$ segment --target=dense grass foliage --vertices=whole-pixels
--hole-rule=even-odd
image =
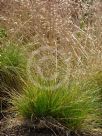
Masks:
[[[9,97],[9,93],[12,91],[18,91],[22,90],[22,88],[24,84],[24,80],[26,77],[25,73],[26,71],[25,72],[26,66],[26,62],[25,57],[20,48],[13,44],[7,44],[9,45],[3,48],[1,48],[0,55],[0,103],[1,107],[2,107],[7,104],[8,99]]]
[[[90,121],[96,120],[96,119],[98,115],[96,115],[97,112],[99,107],[98,100],[98,87],[92,85],[87,82],[82,85],[82,82],[81,84],[77,83],[73,83],[70,87],[71,88],[65,87],[63,87],[56,90],[55,91],[40,89],[33,86],[29,86],[24,90],[23,94],[13,94],[12,99],[12,104],[13,104],[16,111],[19,114],[26,118],[35,118],[52,117],[63,124],[73,129],[77,129],[81,127],[85,120],[87,120],[91,115],[92,120]]]
[[[96,81],[97,84],[100,89],[99,94],[100,95],[99,99],[100,107],[100,113],[99,111],[100,116],[99,125],[102,129],[102,71],[100,71],[96,73],[93,77],[94,81]]]
[[[16,89],[17,80],[19,83],[19,81],[22,76],[23,79],[25,72],[24,74],[26,67],[26,62],[25,57],[21,50],[16,45],[10,44],[9,45],[1,50],[0,55],[0,70],[1,84],[5,84],[12,88],[13,86],[12,87],[13,84]],[[11,83],[12,85],[10,85]]]

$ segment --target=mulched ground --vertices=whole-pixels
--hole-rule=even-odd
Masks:
[[[60,132],[59,135],[57,131],[56,133],[51,130],[47,128],[38,128],[30,127],[17,123],[19,122],[14,122],[16,123],[13,127],[12,124],[5,124],[8,122],[1,122],[0,127],[0,136],[56,136],[54,135],[59,136],[67,136],[65,134],[61,134]],[[76,136],[72,134],[72,135],[69,136]]]
[[[34,129],[30,129],[25,127],[19,126],[15,126],[17,127],[12,127],[11,129],[7,129],[3,131],[0,132],[0,136],[54,136],[52,133],[47,130],[43,130],[35,131]]]
[[[27,122],[25,123],[22,122],[24,121],[14,118],[7,117],[9,118],[5,118],[0,121],[0,136],[66,136],[66,134],[61,132],[59,132],[55,130],[56,131],[49,129],[51,128],[41,127],[40,128],[40,124],[38,127],[35,127]],[[78,135],[74,135],[70,133],[70,136],[76,136]]]
[[[46,127],[40,127],[42,126],[41,124],[36,127],[37,126],[28,122],[30,121],[23,122],[24,120],[9,116],[3,116],[5,117],[1,119],[0,122],[0,136],[102,136],[102,134],[95,135],[91,135],[87,133],[88,134],[76,133],[76,134],[68,130],[66,132],[65,130],[63,131],[59,129],[59,130],[54,129],[49,127],[50,128]]]
[[[55,134],[48,129],[37,129],[39,130],[35,129],[32,129],[27,127],[17,126],[15,127],[13,127],[9,129],[5,129],[5,130],[0,132],[0,136],[79,136],[76,134],[71,133],[69,134],[65,134],[67,135],[63,134],[59,134],[57,133]],[[80,135],[81,136],[85,136],[84,135]],[[89,136],[88,134],[87,136]]]

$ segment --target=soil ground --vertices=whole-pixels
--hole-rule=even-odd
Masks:
[[[78,133],[76,134],[70,131],[65,131],[67,132],[63,131],[63,132],[59,130],[58,131],[53,129],[53,130],[49,128],[45,127],[44,128],[42,127],[36,127],[29,125],[30,124],[26,122],[25,124],[21,119],[19,119],[14,117],[8,116],[3,116],[5,117],[1,119],[0,122],[0,136],[102,136],[102,133],[97,135],[91,135],[87,133],[87,134]]]

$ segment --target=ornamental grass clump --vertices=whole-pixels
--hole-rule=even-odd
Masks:
[[[13,105],[15,110],[17,113],[25,118],[30,119],[34,119],[38,118],[42,119],[51,117],[55,119],[55,120],[59,122],[63,125],[68,127],[69,128],[73,129],[77,129],[81,128],[86,121],[86,120],[90,120],[89,122],[91,123],[92,121],[97,120],[97,116],[99,116],[95,114],[98,112],[98,104],[97,100],[98,96],[98,88],[93,87],[87,83],[83,84],[83,85],[79,83],[72,83],[74,84],[69,87],[71,88],[65,87],[61,87],[56,90],[52,90],[54,91],[48,90],[40,89],[31,85],[32,86],[28,86],[22,93],[23,94],[14,94],[12,95],[12,99],[11,101]],[[85,86],[90,86],[89,88]]]
[[[102,71],[98,71],[100,72],[95,73],[93,77],[93,80],[91,81],[95,81],[99,89],[99,97],[100,95],[99,99],[100,107],[99,106],[100,110],[99,114],[100,116],[100,121],[99,119],[98,124],[102,129]]]
[[[7,86],[12,88],[13,87],[15,88],[17,84],[17,80],[19,82],[22,76],[23,79],[24,75],[26,63],[26,60],[24,54],[21,49],[17,46],[13,44],[9,44],[9,45],[1,49],[0,56],[0,70],[1,84],[3,84],[7,85]]]
[[[26,62],[24,54],[20,48],[16,45],[9,43],[8,44],[8,45],[4,47],[1,48],[0,53],[0,104],[3,109],[4,105],[6,106],[9,96],[9,93],[12,91],[18,91],[22,90],[24,83],[25,77],[26,79],[25,72],[25,68]]]

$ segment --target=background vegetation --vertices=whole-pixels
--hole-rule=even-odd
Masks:
[[[74,129],[80,129],[80,127],[88,129],[93,132],[96,128],[98,129],[102,127],[101,119],[102,113],[102,0],[86,0],[88,1],[80,0],[73,0],[75,1],[67,0],[51,0],[24,0],[26,1],[18,0],[4,0],[0,2],[0,105],[7,104],[8,98],[10,98],[10,102],[14,109],[13,113],[14,111],[26,118],[34,119],[39,118],[44,120],[47,118],[51,117],[69,128]],[[50,86],[54,86],[62,81],[67,75],[66,81],[60,86],[54,90],[51,90]],[[39,84],[35,85],[29,78],[28,66],[30,69],[30,73],[33,78]],[[59,76],[50,81],[50,78],[54,72],[58,72]],[[30,66],[29,60],[32,59],[32,54],[35,55],[33,59],[34,63]],[[38,69],[38,65],[39,64],[41,69]],[[3,107],[1,105],[1,112]],[[41,77],[43,72],[43,78]],[[47,89],[44,87],[47,86]]]

